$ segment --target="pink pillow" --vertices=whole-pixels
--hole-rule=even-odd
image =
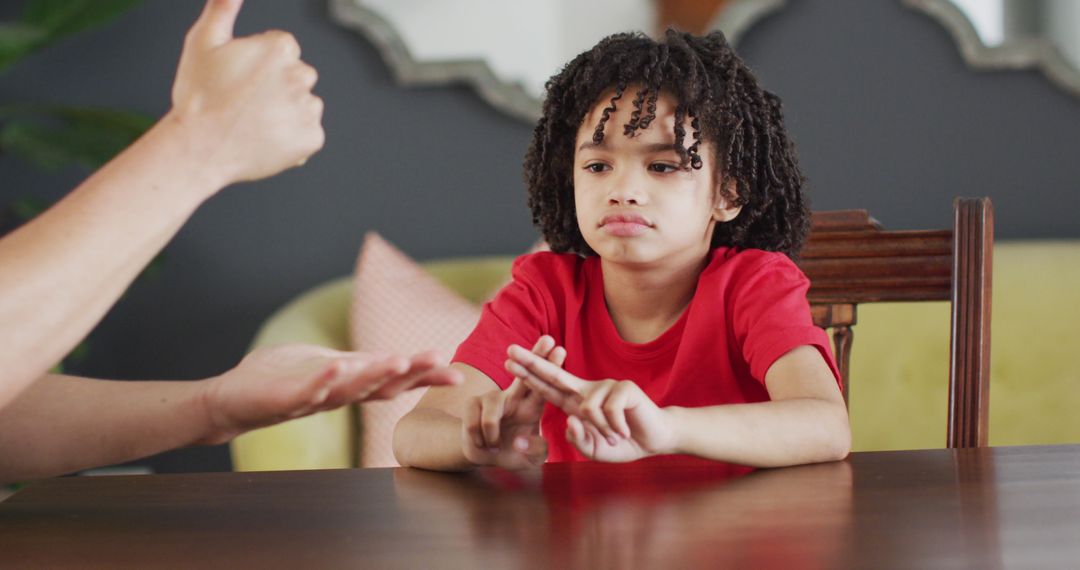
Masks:
[[[373,231],[365,235],[357,263],[350,320],[350,331],[354,350],[385,351],[408,355],[431,349],[441,350],[449,356],[467,336],[479,321],[480,310],[429,274],[417,263]],[[365,403],[360,406],[361,428],[360,467],[388,467],[399,466],[392,452],[392,438],[394,427],[401,417],[415,406],[426,389],[416,389],[402,394],[392,400]]]

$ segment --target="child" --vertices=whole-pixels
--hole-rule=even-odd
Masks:
[[[548,82],[548,96],[524,161],[532,216],[553,251],[523,256],[514,262],[513,280],[485,307],[479,324],[454,355],[455,365],[467,378],[461,386],[431,389],[396,428],[394,450],[401,464],[450,471],[484,464],[520,469],[547,461],[628,461],[653,455],[680,453],[753,466],[778,466],[842,459],[850,450],[850,432],[838,374],[824,331],[813,326],[806,297],[808,281],[793,262],[810,224],[802,177],[782,120],[780,99],[765,90],[718,32],[702,38],[669,30],[661,43],[636,33],[612,35],[576,58]]]

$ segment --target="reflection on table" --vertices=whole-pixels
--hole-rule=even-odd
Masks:
[[[545,465],[543,469],[519,473],[488,469],[463,475],[400,469],[61,478],[34,483],[0,504],[0,567],[164,567],[579,568],[780,567],[784,568],[1073,567],[1080,556],[1080,446],[857,453],[843,462],[761,471],[686,458],[657,459],[622,465],[590,463]]]
[[[414,517],[422,526],[416,532],[471,543],[475,550],[490,553],[495,560],[525,562],[528,567],[612,568],[703,567],[716,564],[743,567],[779,566],[813,568],[834,566],[842,549],[843,537],[850,533],[852,485],[851,465],[842,462],[779,470],[751,472],[748,468],[688,459],[665,460],[661,459],[620,466],[597,464],[551,464],[541,472],[512,473],[496,470],[456,476],[413,470],[397,470],[393,478],[402,511],[419,515],[436,511],[447,515],[436,520]]]

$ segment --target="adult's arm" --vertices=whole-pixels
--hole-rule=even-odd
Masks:
[[[47,375],[33,384],[0,412],[0,482],[34,479],[77,471],[93,466],[123,462],[181,446],[202,443],[222,443],[245,431],[356,402],[391,398],[406,390],[421,386],[443,386],[460,382],[462,377],[441,364],[435,353],[425,353],[410,357],[341,352],[315,346],[295,345],[262,348],[248,355],[238,366],[220,376],[198,381],[155,381],[125,382]]]
[[[315,70],[301,61],[298,43],[285,32],[269,32],[245,38],[232,38],[233,27],[242,0],[209,0],[202,14],[186,36],[174,87],[172,108],[150,131],[46,212],[0,240],[0,412],[68,353],[99,321],[148,262],[168,242],[200,204],[231,183],[262,178],[299,164],[323,145],[324,135],[321,127],[322,101],[310,92],[316,80]],[[41,389],[62,386],[52,377]],[[46,424],[57,415],[41,416]]]

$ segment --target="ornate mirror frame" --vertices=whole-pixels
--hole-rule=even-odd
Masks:
[[[927,14],[948,30],[959,46],[962,55],[967,64],[976,69],[991,70],[1015,70],[1031,68],[1040,69],[1048,78],[1071,94],[1080,96],[1080,69],[1070,63],[1052,41],[1046,38],[1031,36],[1011,39],[999,46],[989,46],[984,43],[971,20],[960,8],[949,0],[901,0],[902,4],[912,9]]]
[[[471,85],[480,96],[495,107],[513,116],[532,123],[540,116],[542,101],[528,92],[520,83],[501,79],[485,61],[479,59],[427,62],[414,59],[407,45],[392,23],[377,12],[364,5],[364,0],[329,0],[330,15],[336,22],[360,33],[374,44],[400,84],[408,86],[425,86],[461,82]],[[745,31],[762,18],[782,8],[788,0],[728,0],[721,16],[710,24],[710,29],[721,29],[734,46]],[[552,69],[549,74],[554,74],[558,69]],[[594,39],[600,40],[603,34]]]

